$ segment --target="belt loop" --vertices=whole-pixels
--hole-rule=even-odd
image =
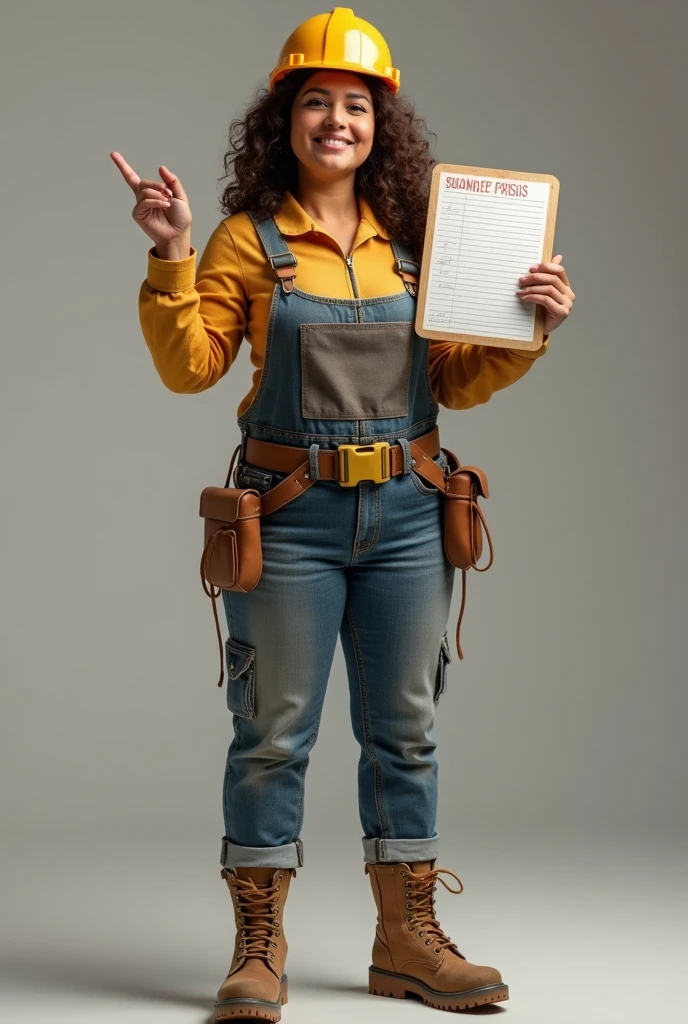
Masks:
[[[315,443],[310,446],[309,453],[309,474],[312,481],[320,480],[319,465],[319,458],[318,456],[320,445]]]
[[[403,461],[403,472],[405,475],[411,472],[412,467],[414,463],[409,441],[405,438],[398,438],[397,440],[402,449],[404,458]]]

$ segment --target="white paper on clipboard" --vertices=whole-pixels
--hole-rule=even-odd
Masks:
[[[441,173],[429,265],[422,329],[429,331],[450,331],[458,334],[532,342],[534,338],[536,303],[523,303],[515,291],[520,288],[519,277],[528,272],[530,266],[540,262],[545,235],[551,186],[547,181],[458,174],[446,171]]]

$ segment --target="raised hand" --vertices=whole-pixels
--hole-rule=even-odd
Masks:
[[[132,217],[145,233],[152,239],[161,258],[168,259],[177,259],[189,256],[191,215],[188,199],[179,179],[162,164],[159,169],[162,180],[142,179],[124,159],[120,153],[113,151],[110,156],[121,172],[123,177],[136,196],[136,202],[132,211]]]

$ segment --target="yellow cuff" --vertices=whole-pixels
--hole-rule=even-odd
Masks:
[[[153,289],[165,292],[175,292],[193,288],[195,283],[195,269],[197,250],[191,246],[189,256],[179,260],[164,260],[154,255],[154,247],[148,250],[148,259],[147,282]]]

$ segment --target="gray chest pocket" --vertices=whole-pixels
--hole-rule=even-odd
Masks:
[[[384,419],[408,415],[408,396],[415,334],[413,322],[399,322],[328,324],[301,324],[300,331],[301,370],[301,408],[304,419],[348,420],[365,419]]]

